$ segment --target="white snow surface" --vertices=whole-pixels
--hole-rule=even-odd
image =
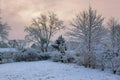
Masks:
[[[0,52],[19,52],[14,48],[0,48]]]
[[[119,75],[115,75],[111,73],[107,72],[105,72],[98,70],[91,69],[82,67],[83,66],[79,66],[75,64],[67,64],[56,62],[49,61],[47,60],[48,61],[43,61],[27,62],[20,62],[14,63],[0,64],[0,80],[120,80],[120,76]]]

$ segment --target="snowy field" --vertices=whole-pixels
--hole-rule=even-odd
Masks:
[[[34,62],[22,62],[14,63],[0,64],[0,80],[120,80],[120,76],[118,75],[114,75],[111,73],[103,72],[99,70],[95,70],[86,68],[79,66],[78,66],[74,64],[68,64],[60,63],[49,61],[38,61]]]

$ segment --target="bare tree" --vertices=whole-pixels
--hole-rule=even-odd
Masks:
[[[3,41],[1,40],[6,40],[7,39],[10,28],[7,24],[8,23],[2,23],[1,18],[0,16],[0,40]]]
[[[120,44],[119,46],[120,42],[120,25],[118,21],[116,20],[114,19],[116,18],[111,18],[108,23],[108,27],[110,27],[109,34],[110,32],[110,39],[111,43],[112,51],[113,54],[117,53],[118,54],[120,50]]]
[[[120,56],[120,22],[116,27],[116,41],[117,51],[117,55]]]
[[[51,12],[52,13],[48,13],[48,15],[42,14],[38,17],[34,19],[33,18],[32,24],[28,27],[26,27],[25,31],[29,34],[25,36],[27,37],[26,38],[31,41],[39,43],[40,47],[41,45],[41,50],[42,52],[46,52],[49,44],[50,42],[51,37],[59,30],[63,28],[64,28],[63,23],[63,21],[58,19],[57,15],[55,13]]]
[[[15,48],[19,50],[21,50],[25,49],[27,45],[27,41],[23,40],[9,40],[8,43],[11,48]]]
[[[110,32],[110,43],[108,45],[110,46],[110,50],[111,52],[107,55],[109,56],[110,55],[109,61],[111,64],[110,63],[113,73],[115,74],[117,71],[119,67],[120,70],[120,64],[118,64],[120,60],[120,25],[118,21],[114,18],[111,18],[108,23],[108,27],[110,27],[109,34]]]
[[[97,11],[92,9],[93,8],[89,7],[88,11],[84,11],[80,13],[77,15],[76,16],[71,23],[72,27],[72,30],[71,28],[69,33],[68,31],[68,35],[69,35],[74,39],[78,40],[78,41],[82,42],[83,46],[81,47],[84,47],[84,54],[86,54],[85,59],[85,65],[86,67],[90,66],[92,61],[91,62],[91,57],[89,56],[93,56],[93,49],[94,45],[98,43],[99,41],[100,43],[101,37],[103,34],[102,30],[103,31],[104,30],[103,23],[104,18],[100,15],[97,15]]]

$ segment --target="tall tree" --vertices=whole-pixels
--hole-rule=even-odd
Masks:
[[[112,64],[110,66],[114,74],[116,73],[119,68],[120,70],[120,62],[119,64],[120,58],[120,24],[115,18],[111,18],[108,23],[108,27],[110,27],[109,34],[110,32],[110,43],[108,44],[110,47],[110,53],[106,56],[109,56],[109,58],[108,58],[110,63]]]
[[[96,10],[93,10],[90,6],[89,9],[86,11],[84,11],[80,13],[77,15],[76,16],[71,23],[72,27],[72,28],[68,34],[69,35],[73,38],[78,40],[79,41],[83,43],[84,51],[86,52],[84,52],[86,55],[85,62],[86,60],[85,64],[86,63],[85,65],[86,67],[90,65],[91,61],[90,59],[92,58],[89,56],[92,56],[93,50],[94,45],[99,42],[103,33],[102,31],[104,30],[103,23],[104,17],[103,19],[102,15],[98,15]]]
[[[27,27],[26,27],[25,31],[29,34],[25,36],[27,37],[26,38],[31,41],[36,42],[39,44],[40,44],[41,48],[42,53],[43,52],[46,52],[49,44],[50,42],[51,37],[59,30],[63,28],[64,28],[63,23],[63,22],[64,21],[60,20],[59,19],[55,13],[51,12],[51,13],[46,14],[48,15],[42,14],[38,17],[34,19],[33,20],[31,25]]]
[[[119,47],[120,41],[120,25],[118,21],[114,18],[111,18],[108,23],[108,27],[110,27],[109,34],[110,32],[110,39],[111,43],[112,51],[113,54],[118,53],[120,50],[120,45]]]

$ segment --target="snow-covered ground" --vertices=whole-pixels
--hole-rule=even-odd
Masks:
[[[34,62],[22,62],[14,63],[0,64],[0,80],[120,80],[120,76],[118,75],[114,75],[111,73],[103,72],[99,70],[90,69],[82,67],[83,66],[78,66],[74,64],[68,64],[60,63],[49,61],[38,61]]]

